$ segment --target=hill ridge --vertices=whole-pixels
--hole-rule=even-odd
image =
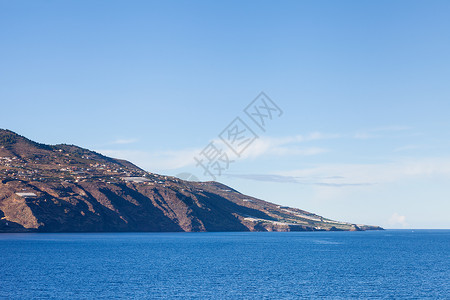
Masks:
[[[355,224],[335,221],[297,208],[286,207],[245,195],[221,183],[215,182],[188,182],[172,176],[165,176],[145,171],[128,161],[108,157],[90,150],[73,145],[62,144],[52,145],[39,144],[8,130],[0,130],[0,232],[94,232],[117,231],[252,231],[303,231],[338,230],[362,230],[381,229],[380,227]]]

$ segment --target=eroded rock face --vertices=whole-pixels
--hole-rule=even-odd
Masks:
[[[332,230],[369,230],[382,228],[333,221],[303,210],[281,206],[244,195],[226,186],[216,182],[191,182],[147,172],[126,161],[112,159],[91,151],[74,146],[64,145],[49,146],[36,143],[9,131],[0,130],[0,232],[97,232],[120,231],[171,232],[184,231],[295,231]]]

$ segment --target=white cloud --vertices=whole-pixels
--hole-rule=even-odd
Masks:
[[[399,228],[400,225],[400,228],[408,228],[409,226],[409,225],[406,221],[406,217],[397,213],[394,213],[388,220],[388,225],[393,228]]]
[[[341,137],[339,134],[326,134],[318,132],[314,132],[306,135],[299,135],[280,137],[260,137],[250,144],[248,148],[244,151],[239,159],[256,158],[264,155],[281,156],[305,156],[321,154],[329,150],[320,147],[300,146],[299,144],[317,140],[334,139]],[[235,156],[220,139],[215,139],[214,143],[222,149],[227,149],[227,154],[231,157]]]
[[[423,172],[442,168],[441,162],[429,161],[430,162],[421,161],[419,165],[417,162],[400,162],[381,164],[346,164],[324,165],[313,168],[283,172],[274,174],[284,176],[321,178],[332,177],[325,180],[316,181],[311,180],[314,184],[326,186],[345,186],[373,184],[390,180],[403,176],[407,173]],[[212,140],[215,146],[225,152],[232,161],[239,161],[247,159],[256,159],[263,156],[286,157],[319,155],[331,150],[309,144],[314,141],[347,138],[370,138],[370,134],[359,133],[355,135],[337,134],[330,134],[318,132],[313,132],[308,134],[279,137],[264,136],[257,139],[238,157],[218,138]],[[149,170],[172,170],[195,165],[194,157],[199,157],[201,151],[210,143],[206,141],[203,147],[154,152],[130,150],[122,150],[102,149],[97,151],[106,155],[128,160]],[[367,132],[395,131],[408,130],[408,127],[396,126],[370,129]],[[138,141],[135,139],[118,139],[113,144],[128,144]]]
[[[450,176],[450,158],[423,158],[412,160],[401,160],[387,163],[375,164],[334,164],[320,165],[316,167],[282,172],[278,172],[277,175],[292,176],[306,178],[329,178],[321,182],[333,186],[369,185],[394,182],[400,180],[415,177],[446,176]]]
[[[136,143],[139,140],[135,139],[118,139],[110,143],[111,144],[120,145]]]
[[[300,137],[284,138],[277,138],[263,137],[254,141],[245,151],[242,156],[243,159],[248,158],[254,158],[259,157],[264,155],[281,156],[304,156],[315,155],[327,152],[327,150],[323,148],[317,147],[309,147],[299,146],[298,144],[301,139]]]
[[[423,146],[415,145],[407,145],[399,147],[398,147],[394,149],[394,152],[401,152],[406,151],[419,149],[424,148]]]
[[[331,180],[336,179],[341,179],[338,176],[334,177],[307,177],[293,176],[289,176],[274,174],[232,174],[229,173],[224,176],[235,178],[239,178],[257,181],[273,182],[286,183],[294,183],[306,185],[312,185],[324,187],[331,187],[354,186],[364,186],[370,184],[361,183],[357,183],[331,182]]]
[[[307,135],[299,135],[283,137],[261,137],[257,139],[242,153],[241,157],[237,157],[230,148],[225,145],[222,140],[218,139],[213,140],[215,146],[225,152],[231,160],[237,161],[251,158],[254,159],[264,155],[279,156],[307,156],[320,154],[328,151],[327,149],[316,147],[308,147],[300,146],[299,143],[316,140],[324,139],[337,138],[337,135],[314,132]],[[195,165],[194,157],[199,157],[200,152],[210,143],[208,141],[202,148],[191,148],[185,149],[154,152],[134,150],[124,150],[100,149],[96,151],[105,155],[130,161],[145,169],[152,170],[172,170]],[[133,139],[127,140],[117,140],[112,144],[129,144],[138,140]]]
[[[375,132],[383,132],[390,131],[388,132],[397,131],[405,131],[413,129],[413,128],[409,126],[398,125],[394,125],[392,126],[377,127],[375,128],[369,129],[370,131]]]
[[[368,139],[378,137],[374,135],[366,132],[358,132],[356,133],[355,133],[353,137],[356,139]]]
[[[385,136],[390,133],[393,133],[407,131],[412,129],[411,127],[405,126],[385,126],[383,127],[378,127],[361,130],[352,135],[353,138],[358,139],[366,139],[381,138]]]
[[[168,170],[182,168],[194,164],[193,157],[199,153],[200,149],[188,149],[177,151],[172,151],[150,152],[134,150],[119,150],[101,149],[95,151],[107,156],[127,160],[137,165],[142,168],[152,172],[156,170]]]

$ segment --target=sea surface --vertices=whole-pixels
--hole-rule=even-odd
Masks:
[[[450,299],[450,230],[388,230],[386,231],[349,232],[193,233],[108,233],[60,234],[0,234],[0,299],[172,299],[296,299],[303,298],[348,299],[352,298],[367,299],[387,298],[392,299]]]

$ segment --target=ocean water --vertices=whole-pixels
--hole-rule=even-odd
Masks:
[[[297,299],[301,298],[338,299],[358,298],[363,299],[387,298],[394,299],[450,299],[450,230],[388,230],[368,232],[311,232],[269,233],[138,233],[64,234],[0,234],[0,299],[100,299],[104,298],[161,299],[174,298],[185,299]]]

